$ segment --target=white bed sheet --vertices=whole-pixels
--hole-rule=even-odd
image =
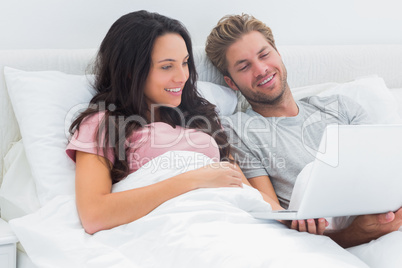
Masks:
[[[21,250],[17,250],[17,268],[39,268],[35,265],[34,265],[28,256],[25,251]]]
[[[0,190],[0,196],[1,218],[7,221],[16,218],[24,216],[30,213],[34,212],[40,208],[40,206],[36,191],[35,185],[30,167],[28,162],[26,156],[22,140],[17,141],[13,145],[4,158],[4,175]]]
[[[255,189],[246,186],[242,188],[201,189],[184,194],[166,202],[146,216],[134,222],[91,235],[86,234],[79,221],[73,196],[58,196],[35,213],[10,221],[10,225],[17,235],[33,263],[39,267],[217,267],[291,267],[307,265],[314,267],[367,267],[362,261],[339,246],[327,237],[311,235],[294,231],[274,221],[266,221],[258,220],[251,216],[253,212],[271,209]],[[206,156],[189,152],[175,152],[174,155],[163,155],[151,161],[149,165],[145,166],[115,186],[113,190],[118,191],[147,185],[185,171],[203,166],[211,161]],[[163,160],[164,168],[158,169]],[[170,161],[168,168],[166,161]]]

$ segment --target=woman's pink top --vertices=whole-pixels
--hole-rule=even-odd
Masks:
[[[147,125],[139,130],[132,133],[130,137],[126,140],[126,155],[121,157],[127,157],[131,173],[137,170],[152,159],[169,151],[179,150],[186,151],[192,151],[202,153],[216,161],[220,160],[219,148],[214,138],[207,134],[197,130],[184,128],[179,126],[174,128],[167,124],[162,122],[157,122]],[[114,162],[114,154],[110,146],[105,157],[102,147],[98,148],[98,140],[95,136],[99,125],[104,115],[104,112],[99,112],[84,120],[81,124],[79,130],[75,132],[66,149],[66,153],[71,159],[75,161],[76,151],[80,151],[99,155],[107,158],[109,161]],[[101,146],[103,146],[103,142],[104,138],[102,136],[101,141]]]

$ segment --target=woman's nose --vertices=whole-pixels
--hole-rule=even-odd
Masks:
[[[186,67],[180,67],[182,68],[178,68],[177,72],[175,73],[174,80],[176,82],[183,82],[183,83],[187,81],[189,74],[188,68]]]

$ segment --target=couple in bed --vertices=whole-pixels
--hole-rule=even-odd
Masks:
[[[197,188],[240,187],[244,184],[254,186],[274,209],[287,208],[294,181],[298,173],[311,159],[299,153],[299,148],[303,148],[299,135],[303,120],[329,103],[337,100],[344,109],[317,125],[308,135],[318,143],[326,123],[355,124],[366,122],[366,113],[353,101],[336,96],[326,99],[314,97],[296,102],[293,98],[287,83],[287,73],[269,27],[251,16],[245,15],[224,17],[212,31],[207,40],[206,51],[211,61],[222,73],[226,82],[232,89],[240,91],[253,107],[241,117],[231,117],[222,125],[213,104],[200,97],[195,86],[197,77],[189,34],[183,25],[176,20],[154,13],[138,11],[123,16],[113,24],[102,42],[94,65],[96,94],[91,101],[89,106],[73,123],[70,129],[73,135],[66,152],[76,163],[76,202],[83,228],[90,234],[134,221],[144,216],[166,201]],[[328,222],[324,219],[310,219],[283,223],[296,230],[330,237],[341,246],[348,247],[368,242],[398,229],[402,223],[402,210],[385,214],[357,216],[347,228],[329,233],[325,232]],[[111,193],[112,185],[137,170],[149,160],[172,150],[197,151],[217,161],[213,164],[177,175],[165,180],[148,186],[115,193]],[[275,168],[255,156],[261,154],[269,155],[268,148],[256,148],[238,133],[245,132],[243,119],[262,116],[276,124],[280,116],[280,127],[286,130],[276,137],[278,148],[286,158],[286,168]],[[248,156],[257,166],[238,166],[235,161],[242,162]],[[270,144],[272,137],[261,137],[265,144]]]

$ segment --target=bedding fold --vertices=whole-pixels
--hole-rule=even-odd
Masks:
[[[60,195],[49,202],[35,213],[10,221],[10,225],[20,240],[33,263],[39,267],[175,267],[228,267],[232,268],[241,267],[290,267],[308,265],[312,267],[368,267],[356,257],[343,249],[327,237],[312,235],[291,230],[276,221],[258,220],[252,216],[253,212],[261,212],[272,209],[264,200],[258,191],[244,184],[243,188],[212,188],[194,190],[167,201],[145,216],[133,222],[91,235],[85,233],[79,220],[74,195]],[[212,162],[209,158],[199,153],[176,151],[169,152],[154,159],[137,171],[112,187],[114,192],[145,186],[187,171],[202,167]],[[160,168],[162,159],[165,164]]]

